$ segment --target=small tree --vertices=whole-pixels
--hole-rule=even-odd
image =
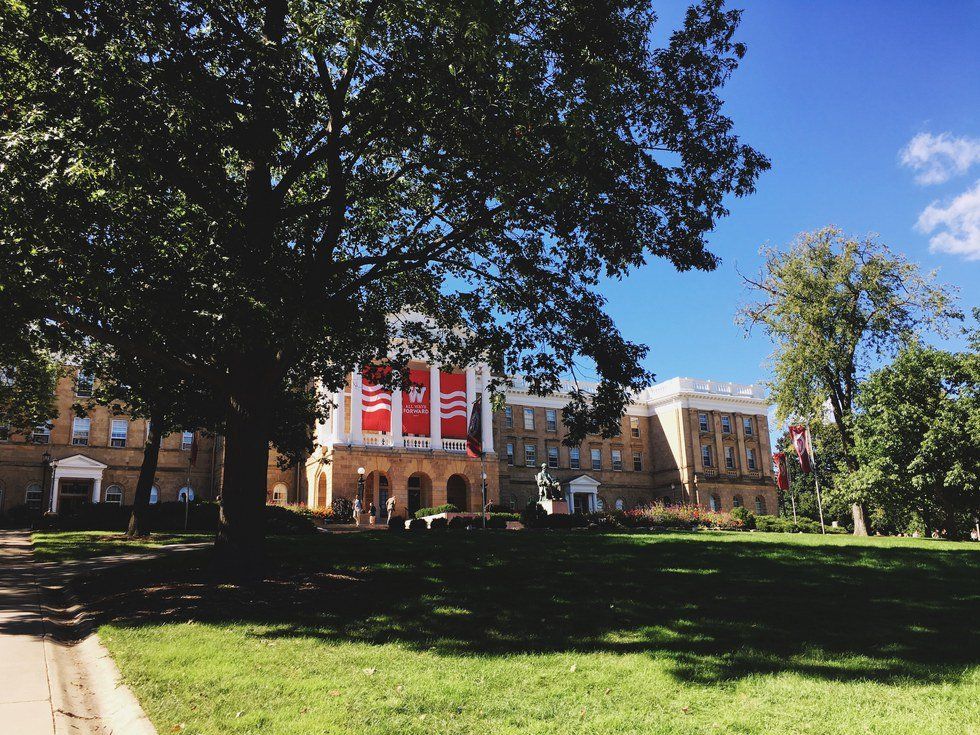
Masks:
[[[775,375],[769,386],[779,422],[792,418],[813,423],[822,420],[828,404],[839,435],[844,468],[853,474],[860,463],[854,451],[853,422],[859,383],[877,361],[907,345],[925,328],[944,329],[948,319],[963,317],[953,306],[953,295],[949,288],[936,284],[934,274],[922,274],[917,267],[871,236],[862,240],[845,237],[839,229],[831,227],[800,235],[788,250],[764,249],[765,264],[757,278],[742,277],[758,300],[741,308],[737,320],[748,328],[759,324],[776,344],[772,358]],[[855,535],[868,535],[863,496],[855,495],[851,504]]]
[[[980,444],[976,441],[980,425],[980,375],[976,370],[976,356],[955,353],[913,345],[901,351],[892,364],[872,374],[862,385],[854,433],[858,470],[848,479],[857,494],[885,507],[890,517],[910,519],[917,516],[933,527],[940,523],[950,537],[956,537],[964,519],[975,519],[980,505]]]

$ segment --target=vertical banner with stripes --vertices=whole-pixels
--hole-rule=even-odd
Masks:
[[[370,381],[366,369],[362,377],[362,429],[366,431],[376,431],[391,432],[391,415],[392,399],[391,392],[387,389]]]
[[[440,372],[440,414],[442,437],[453,439],[466,439],[467,432],[466,374]]]

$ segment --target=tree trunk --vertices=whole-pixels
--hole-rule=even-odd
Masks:
[[[949,491],[943,488],[938,493],[943,511],[945,526],[942,530],[946,539],[955,540],[958,536],[958,521],[957,521],[955,504],[952,499]]]
[[[858,536],[869,536],[866,522],[866,510],[863,504],[859,503],[854,503],[851,508],[854,527],[853,535]]]
[[[224,467],[220,501],[219,527],[216,542],[217,559],[225,574],[236,576],[250,576],[257,572],[263,555],[268,458],[270,437],[268,413],[245,405],[233,399],[226,418]]]
[[[156,419],[151,419],[144,450],[142,463],[136,487],[133,509],[127,531],[127,537],[132,538],[149,535],[150,531],[148,520],[151,490],[157,467],[162,435],[162,423]]]

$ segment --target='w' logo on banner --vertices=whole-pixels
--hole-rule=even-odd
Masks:
[[[425,399],[426,386],[419,386],[411,385],[408,391],[409,403],[423,403]]]

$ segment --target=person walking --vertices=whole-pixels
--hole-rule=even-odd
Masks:
[[[372,500],[369,505],[369,511],[368,509],[369,517],[369,525],[375,525],[376,523],[377,510],[375,505]]]
[[[353,517],[355,524],[360,524],[361,516],[363,511],[363,507],[360,498],[356,498],[353,504]]]

